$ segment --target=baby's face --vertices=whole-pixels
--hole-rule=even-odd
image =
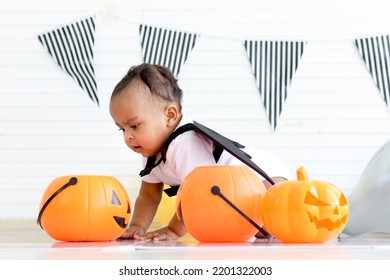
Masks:
[[[116,124],[123,133],[125,143],[133,151],[147,157],[158,154],[162,149],[169,136],[171,133],[171,129],[167,122],[164,106],[160,106],[146,97],[150,95],[149,89],[143,86],[133,85],[126,88],[112,99],[110,103],[110,113]]]

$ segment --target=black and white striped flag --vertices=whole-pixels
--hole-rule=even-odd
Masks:
[[[146,63],[155,64],[167,67],[173,72],[176,77],[179,73],[181,68],[187,60],[189,54],[195,45],[196,41],[200,34],[189,33],[187,32],[182,32],[145,25],[140,25],[139,29],[143,58]]]
[[[37,36],[39,40],[52,57],[62,69],[68,73],[79,85],[83,90],[87,92],[90,98],[99,105],[99,100],[97,94],[97,87],[94,70],[93,62],[94,50],[95,20],[95,16],[93,16],[88,18]]]
[[[381,94],[389,109],[390,109],[390,44],[389,35],[384,36],[370,37],[365,38],[355,39],[355,45],[357,46],[358,50],[371,74],[377,87],[378,87]]]
[[[261,41],[245,40],[244,45],[246,49],[247,55],[250,61],[252,68],[261,97],[266,110],[267,115],[273,130],[275,129],[284,104],[293,75],[297,68],[307,42],[294,42],[272,41]]]

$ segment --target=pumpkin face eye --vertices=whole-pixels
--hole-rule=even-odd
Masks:
[[[347,200],[346,197],[342,194],[341,193],[340,200],[340,206],[347,206],[348,202],[347,204]]]
[[[304,202],[306,204],[316,206],[327,206],[330,205],[326,202],[320,200],[316,197],[310,192],[308,191],[306,194]]]
[[[120,201],[118,197],[114,191],[112,193],[112,198],[111,203],[115,205],[121,205]]]
[[[126,226],[127,226],[125,217],[113,216],[114,219],[117,224],[122,228],[126,228]],[[111,203],[114,205],[118,205],[118,206],[122,205],[119,199],[119,198],[115,192],[115,191],[112,192],[112,196]],[[130,206],[128,202],[127,207],[127,214],[130,214]]]

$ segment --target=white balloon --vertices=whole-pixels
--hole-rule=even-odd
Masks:
[[[349,208],[349,218],[346,226],[343,232],[349,235],[358,235],[370,232],[390,232],[390,139],[381,147],[371,159],[362,173],[357,185],[348,198]]]

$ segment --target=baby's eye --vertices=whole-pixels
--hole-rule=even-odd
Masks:
[[[124,132],[124,129],[122,128],[118,128],[119,131]]]
[[[130,128],[135,129],[139,126],[135,124],[132,125],[130,125]]]

